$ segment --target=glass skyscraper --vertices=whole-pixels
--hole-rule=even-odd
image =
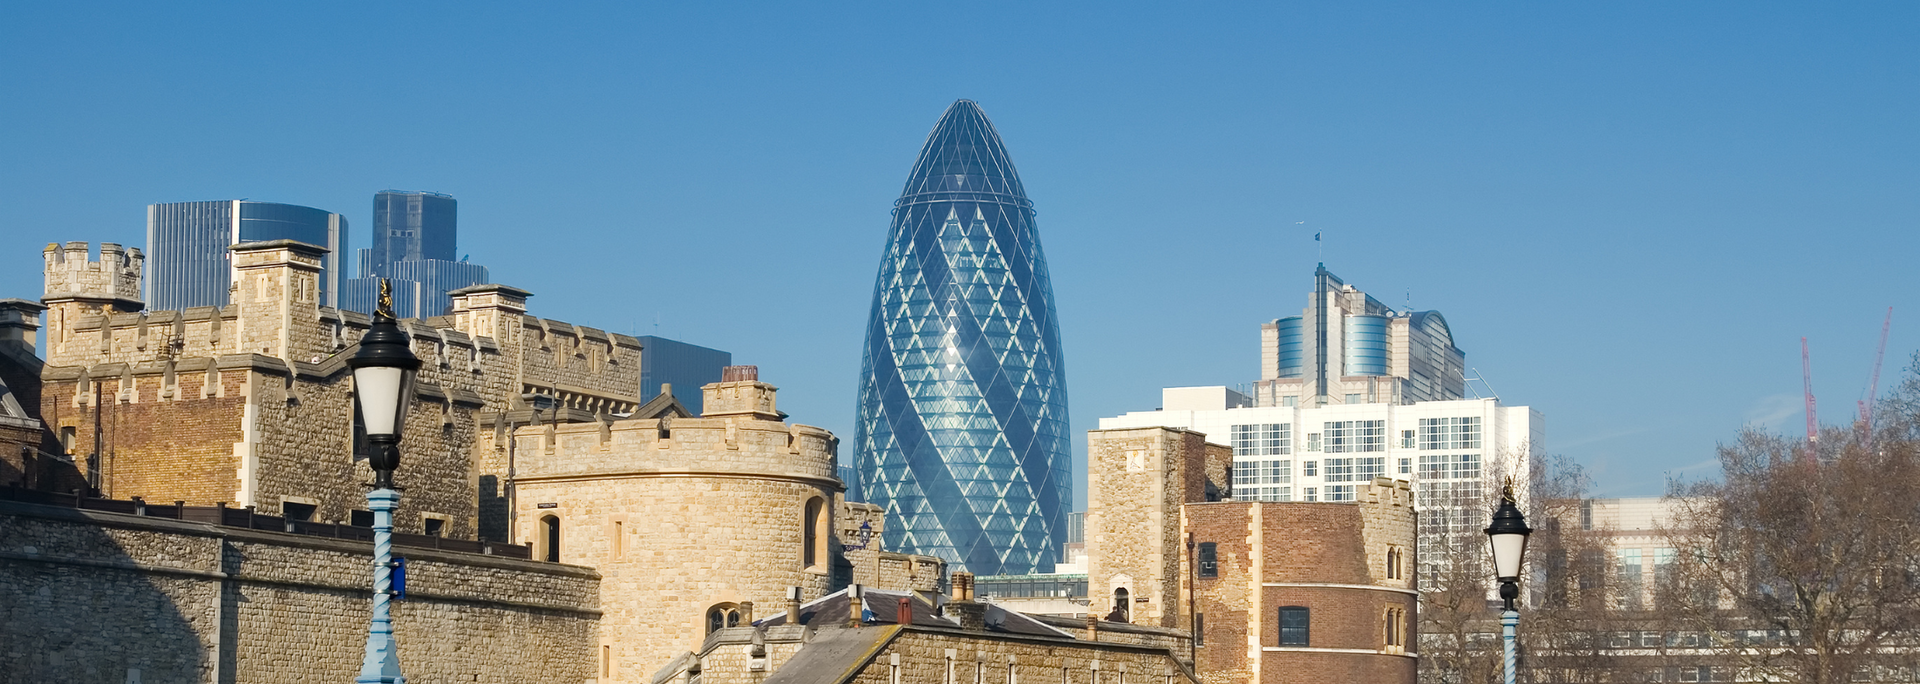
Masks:
[[[371,247],[359,250],[359,277],[347,281],[340,307],[369,314],[374,310],[378,278],[392,279],[395,314],[401,318],[443,316],[452,302],[447,292],[489,281],[488,269],[457,258],[457,200],[442,193],[388,190],[375,193]]]
[[[979,576],[1051,572],[1066,534],[1066,510],[1071,501],[1070,442],[1060,339],[1048,271],[1036,231],[1033,208],[996,130],[976,102],[961,99],[948,108],[928,137],[894,210],[889,238],[880,266],[866,336],[854,439],[857,476],[865,499],[888,509],[885,541],[889,549],[939,556]]]
[[[192,307],[228,305],[233,275],[229,247],[242,242],[292,239],[329,249],[322,262],[319,292],[321,306],[336,306],[340,285],[339,256],[346,246],[347,222],[343,216],[315,208],[285,204],[239,200],[220,200],[154,204],[148,206],[146,271],[143,275],[146,304],[150,310],[178,310]]]

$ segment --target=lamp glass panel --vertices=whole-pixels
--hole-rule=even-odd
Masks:
[[[400,404],[402,399],[405,370],[400,367],[361,367],[354,370],[355,389],[367,435],[396,435]]]
[[[1527,538],[1526,534],[1498,534],[1490,536],[1497,577],[1519,577],[1521,565]]]

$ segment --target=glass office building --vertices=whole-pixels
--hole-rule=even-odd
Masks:
[[[314,208],[285,204],[239,200],[222,200],[155,204],[148,206],[146,271],[143,275],[146,302],[150,310],[176,310],[201,306],[226,306],[233,275],[229,247],[237,243],[289,239],[328,248],[322,263],[319,300],[323,306],[337,306],[341,275],[339,257],[345,246],[348,225],[344,216]]]
[[[723,368],[732,364],[731,353],[656,336],[642,336],[637,338],[642,346],[641,363],[641,403],[646,402],[662,393],[662,385],[671,383],[674,398],[696,416],[703,413],[703,385],[721,382]]]
[[[441,316],[447,313],[452,301],[447,292],[488,282],[490,276],[487,268],[457,258],[457,200],[442,193],[387,190],[375,194],[373,209],[374,222],[370,247],[359,250],[359,276],[345,283],[340,307],[370,314],[376,305],[378,277],[392,280],[395,315],[404,318]]]
[[[1066,509],[1071,503],[1070,442],[1060,340],[1047,268],[1036,232],[1033,209],[997,132],[977,103],[961,100],[950,106],[928,137],[894,210],[889,239],[880,266],[866,336],[855,428],[855,465],[865,499],[888,509],[885,541],[889,549],[940,556],[960,569],[985,576],[1052,572],[1065,537]]]

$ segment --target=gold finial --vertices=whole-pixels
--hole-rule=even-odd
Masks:
[[[390,319],[394,318],[391,284],[389,279],[381,277],[378,281],[378,293],[376,307],[376,315],[385,317]]]
[[[1517,501],[1513,491],[1513,480],[1512,476],[1505,476],[1502,491],[1502,502],[1517,505]]]

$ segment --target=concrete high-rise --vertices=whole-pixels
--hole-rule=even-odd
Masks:
[[[457,258],[457,200],[442,193],[388,190],[375,193],[371,247],[359,250],[358,277],[348,281],[340,307],[369,314],[374,310],[378,278],[392,279],[395,313],[402,317],[428,317],[446,314],[451,302],[448,292],[489,281],[488,269]]]
[[[1331,404],[1407,404],[1416,402],[1457,400],[1465,397],[1464,353],[1455,346],[1447,321],[1436,311],[1398,311],[1337,278],[1321,264],[1315,271],[1315,287],[1302,314],[1275,320],[1262,326],[1261,379],[1254,385],[1255,403],[1260,406],[1323,406]]]
[[[154,204],[148,206],[147,233],[147,258],[145,263],[146,303],[153,310],[179,310],[196,306],[227,306],[234,273],[229,246],[245,242],[291,239],[326,248],[328,252],[322,259],[317,301],[323,306],[336,306],[342,278],[339,259],[347,241],[347,220],[341,215],[305,206],[241,200],[219,200]]]
[[[1048,271],[1036,231],[1033,207],[994,127],[976,103],[961,99],[948,108],[928,137],[894,209],[889,238],[880,265],[866,336],[854,439],[855,465],[865,499],[887,509],[886,547],[936,556],[976,574],[1017,574],[1052,571],[1064,539],[1066,511],[1071,502],[1070,441],[1060,339]]]

